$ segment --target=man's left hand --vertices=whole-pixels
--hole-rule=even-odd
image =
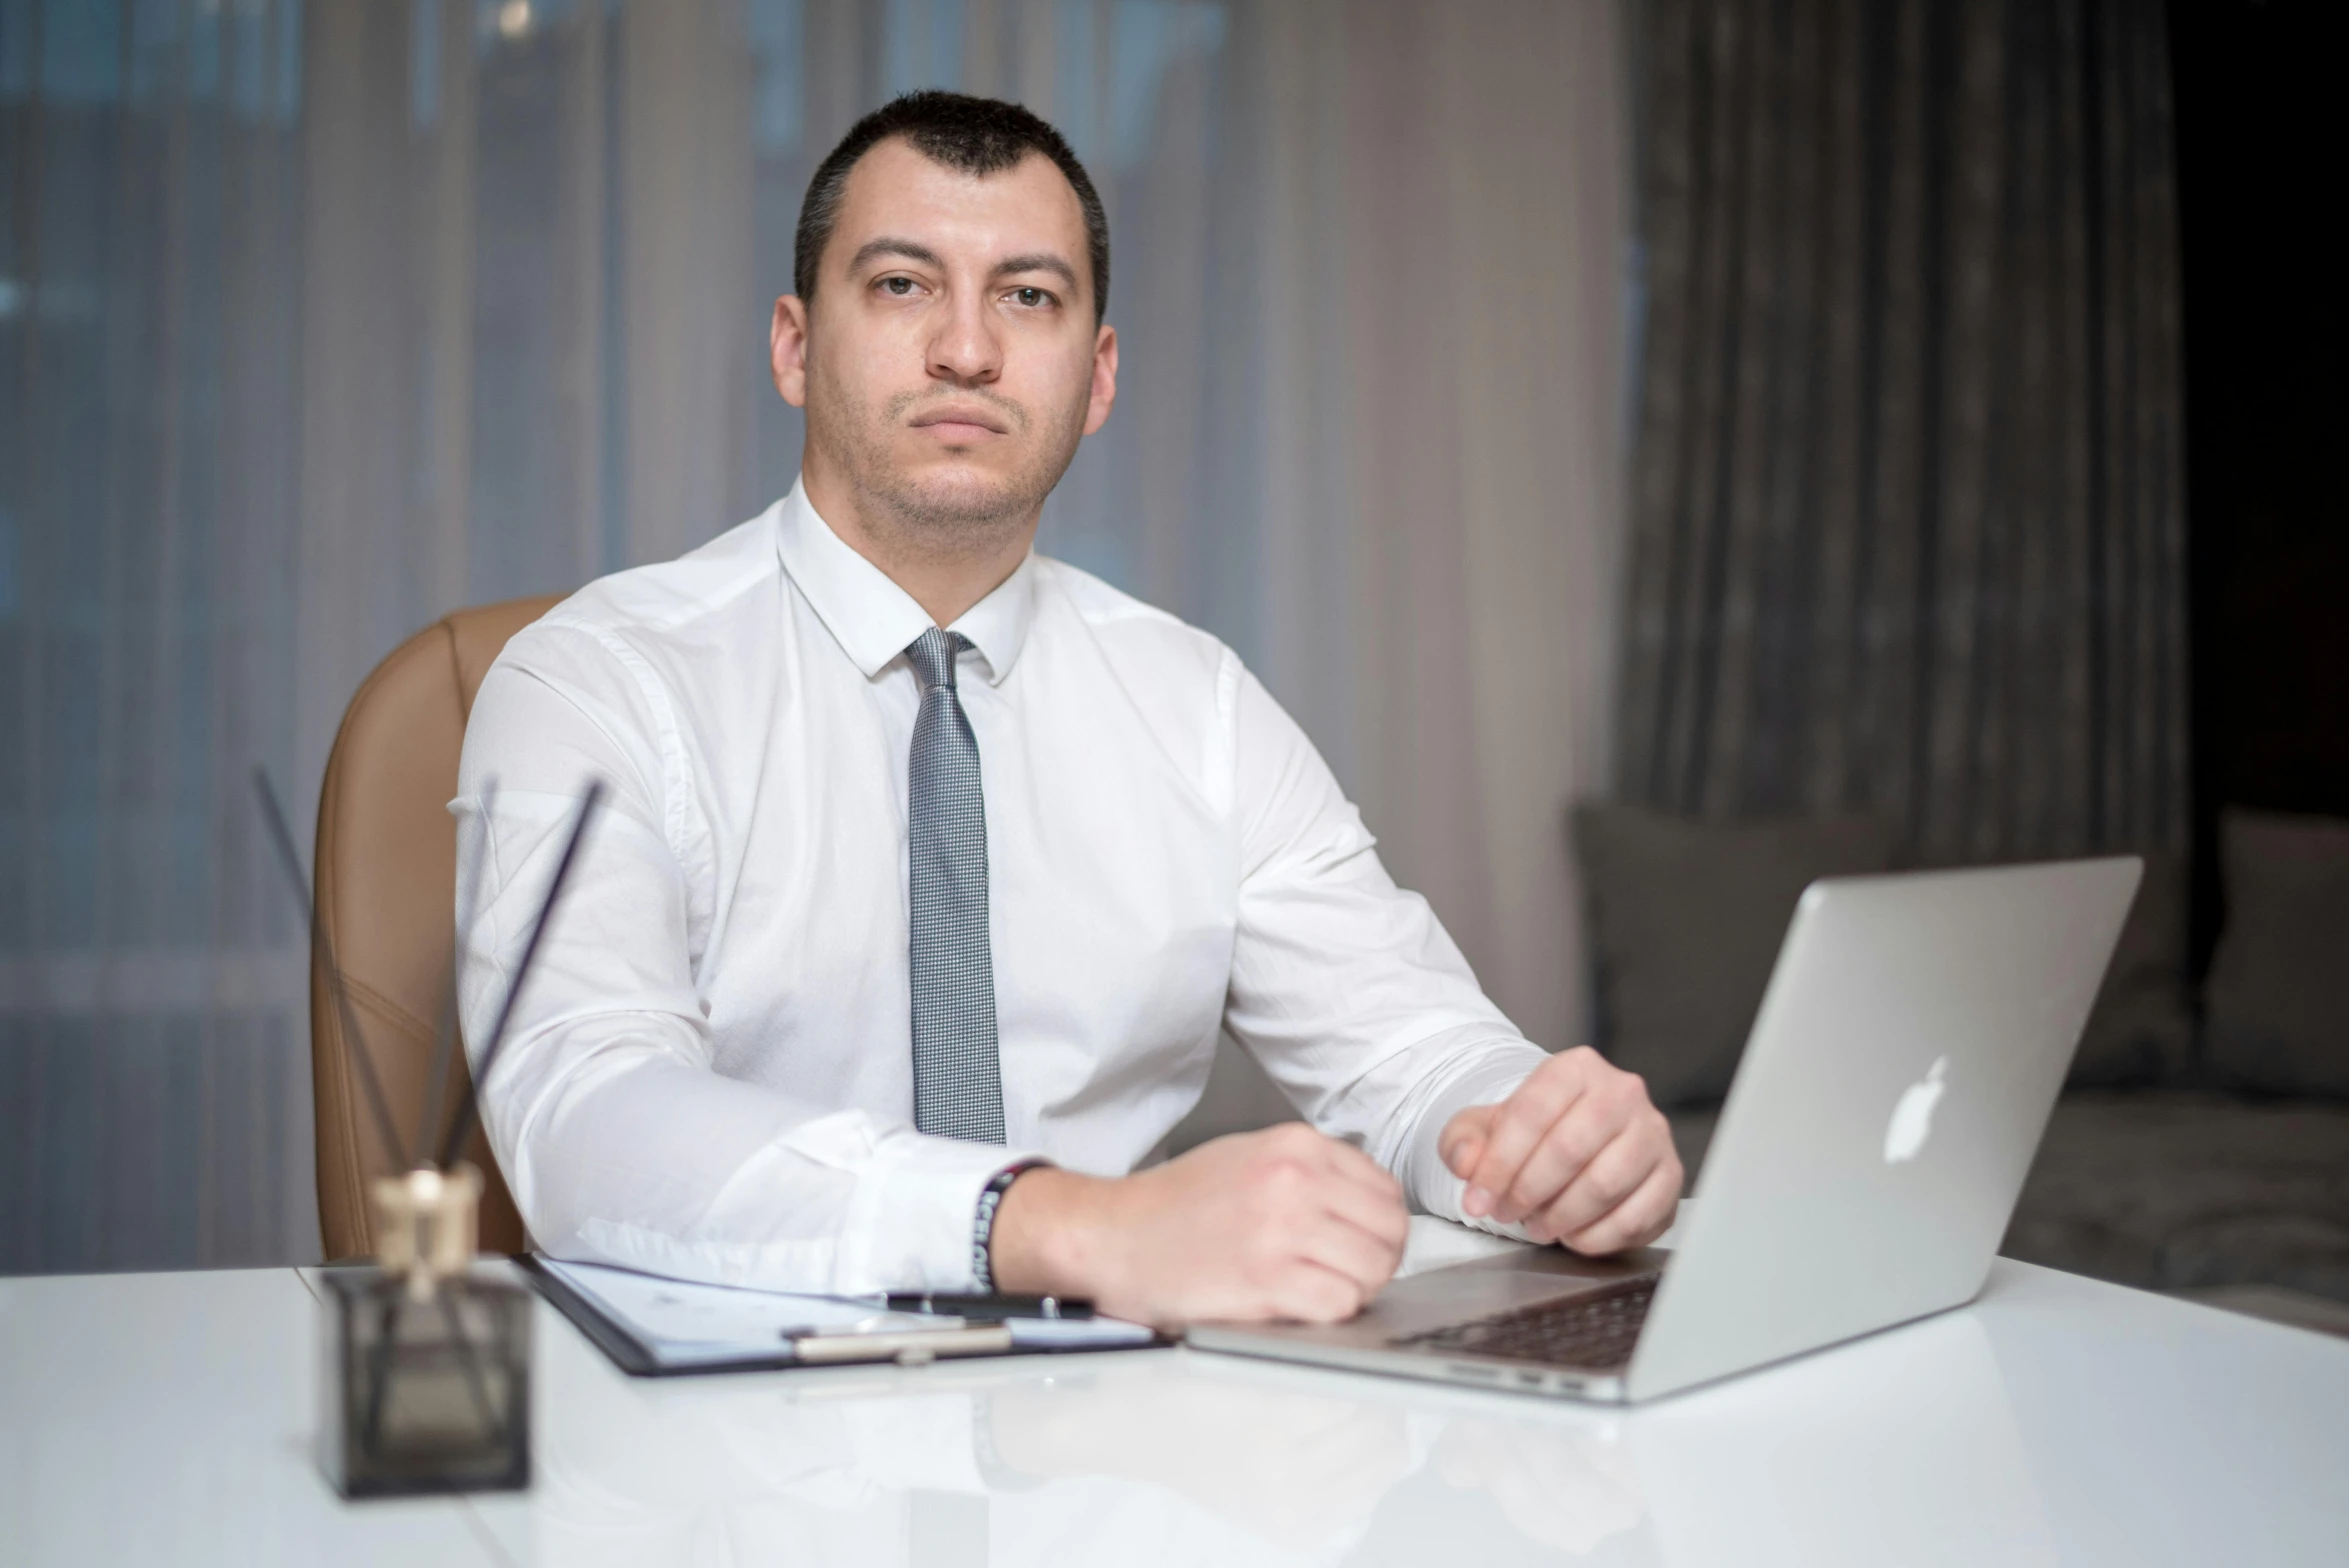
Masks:
[[[1467,1183],[1462,1206],[1469,1216],[1520,1225],[1535,1242],[1557,1241],[1582,1254],[1600,1256],[1647,1244],[1668,1229],[1676,1215],[1683,1174],[1667,1120],[1650,1102],[1641,1078],[1616,1068],[1589,1047],[1576,1047],[1544,1062],[1503,1103],[1463,1109],[1447,1123],[1438,1146],[1448,1167]]]

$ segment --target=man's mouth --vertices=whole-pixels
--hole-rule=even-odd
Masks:
[[[987,434],[1000,435],[1009,434],[1008,425],[1000,417],[982,406],[969,404],[948,404],[924,410],[911,421],[914,428],[935,430],[942,438],[949,440],[974,440]]]

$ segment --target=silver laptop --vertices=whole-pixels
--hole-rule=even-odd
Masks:
[[[1620,1404],[1657,1397],[1960,1305],[1980,1292],[2137,888],[2142,862],[2126,858],[1824,880],[1807,888],[1788,931],[1703,1167],[1703,1188],[1668,1254],[1652,1248],[1603,1262],[1552,1248],[1441,1268],[1392,1283],[1362,1315],[1340,1325],[1202,1324],[1186,1337],[1199,1348]]]

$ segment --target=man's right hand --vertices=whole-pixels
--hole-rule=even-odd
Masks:
[[[1204,1320],[1339,1321],[1361,1310],[1395,1272],[1409,1228],[1399,1183],[1360,1151],[1296,1122],[1210,1141],[1159,1167],[1111,1180],[1044,1167],[1025,1172],[1010,1186],[996,1214],[991,1251],[994,1278],[1004,1290],[1090,1297],[1105,1314],[1169,1328]]]

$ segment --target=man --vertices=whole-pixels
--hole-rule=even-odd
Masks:
[[[1302,733],[1218,642],[1030,549],[1045,498],[1116,396],[1106,221],[1088,176],[1053,129],[1014,105],[923,92],[863,120],[814,174],[798,228],[794,294],[777,301],[770,336],[777,389],[808,417],[800,484],[773,509],[681,559],[598,581],[513,639],[478,694],[460,781],[464,1022],[477,1049],[492,1025],[586,778],[612,790],[482,1096],[494,1148],[536,1242],[556,1254],[693,1278],[804,1291],[979,1287],[1091,1296],[1113,1314],[1169,1325],[1205,1318],[1343,1319],[1372,1298],[1400,1261],[1408,1205],[1600,1254],[1647,1241],[1668,1225],[1682,1178],[1667,1129],[1638,1082],[1584,1048],[1549,1057],[1491,1007],[1425,903],[1389,881],[1357,816]],[[1219,1028],[1247,1046],[1311,1123],[1222,1139],[1153,1163],[1204,1084]]]

